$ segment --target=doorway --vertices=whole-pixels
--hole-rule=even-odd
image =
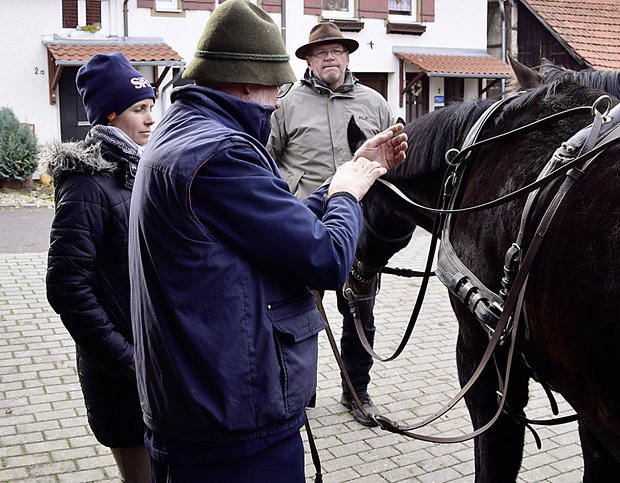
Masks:
[[[387,74],[383,73],[354,73],[355,77],[363,84],[377,91],[387,100]]]
[[[82,100],[79,94],[75,83],[78,67],[64,67],[58,88],[59,90],[59,102],[61,129],[61,138],[62,142],[75,141],[83,140],[88,132],[90,127]]]

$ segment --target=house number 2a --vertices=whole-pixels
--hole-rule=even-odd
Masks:
[[[40,67],[35,67],[34,70],[34,74],[37,75],[44,75],[45,73],[44,69],[38,68]]]

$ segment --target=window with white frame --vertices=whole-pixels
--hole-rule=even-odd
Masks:
[[[62,16],[63,28],[75,28],[81,26],[91,26],[101,28],[102,23],[101,16],[101,0],[62,0]]]
[[[156,0],[156,11],[173,12],[177,12],[181,11],[181,0]]]
[[[412,0],[388,0],[388,6],[389,14],[400,15],[412,15]]]
[[[354,18],[354,0],[322,0],[323,18]]]
[[[392,22],[414,22],[419,21],[418,16],[418,8],[419,0],[388,0],[388,20]]]

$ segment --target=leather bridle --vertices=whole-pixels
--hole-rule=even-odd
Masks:
[[[382,358],[376,354],[366,339],[356,308],[356,294],[349,284],[342,290],[349,303],[354,317],[357,332],[363,345],[372,356],[382,361],[393,360],[401,353],[410,336],[420,311],[431,269],[430,263],[434,257],[440,226],[449,227],[449,221],[442,217],[450,214],[477,211],[506,203],[522,195],[532,193],[563,175],[564,180],[546,210],[522,259],[519,250],[517,266],[511,266],[512,273],[510,283],[505,289],[501,310],[497,315],[494,328],[489,327],[489,344],[479,364],[470,379],[454,397],[439,411],[419,422],[407,425],[393,421],[383,415],[368,415],[356,396],[355,401],[361,411],[374,419],[386,430],[429,442],[444,443],[462,442],[474,438],[490,428],[504,411],[519,323],[530,269],[554,216],[567,193],[600,153],[620,141],[620,105],[601,114],[596,107],[608,95],[597,99],[592,106],[582,106],[555,114],[512,131],[476,143],[477,137],[487,121],[498,108],[515,96],[495,102],[481,117],[470,131],[461,150],[450,150],[445,157],[450,167],[444,179],[440,208],[425,207],[412,201],[393,185],[383,180],[379,180],[408,204],[440,215],[435,220],[423,283],[420,289],[413,312],[403,338],[396,352],[388,358]],[[459,167],[477,147],[528,132],[540,126],[542,122],[550,122],[582,113],[586,110],[594,115],[594,122],[587,128],[580,131],[560,147],[536,181],[507,195],[487,203],[467,208],[454,208],[455,196],[460,182]],[[461,400],[483,372],[498,345],[509,339],[508,356],[503,379],[498,371],[500,390],[497,411],[489,422],[469,434],[450,437],[440,437],[421,434],[413,431],[429,424],[442,416]],[[376,267],[367,267],[357,259],[353,268],[358,276],[353,278],[368,284]],[[518,239],[521,244],[525,225],[535,194],[528,196]],[[559,418],[549,421],[532,421],[522,417],[516,419],[525,424],[554,424],[567,422],[575,417]],[[338,361],[340,356],[334,343],[332,347]],[[341,370],[349,384],[348,377],[342,363]],[[444,231],[445,243],[449,238],[449,232]],[[534,432],[539,446],[541,442]]]

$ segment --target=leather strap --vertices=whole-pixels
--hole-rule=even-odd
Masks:
[[[308,417],[306,412],[306,417],[305,428],[308,436],[308,440],[310,447],[312,460],[315,467],[315,483],[322,483],[323,479],[322,475],[320,459],[318,452],[311,429]]]
[[[326,331],[331,348],[338,365],[341,371],[343,378],[348,389],[353,398],[354,403],[366,418],[374,420],[375,416],[370,414],[365,410],[361,401],[358,396],[349,376],[334,336],[326,313],[319,292],[314,291],[315,302],[319,311],[323,318],[326,325]]]

